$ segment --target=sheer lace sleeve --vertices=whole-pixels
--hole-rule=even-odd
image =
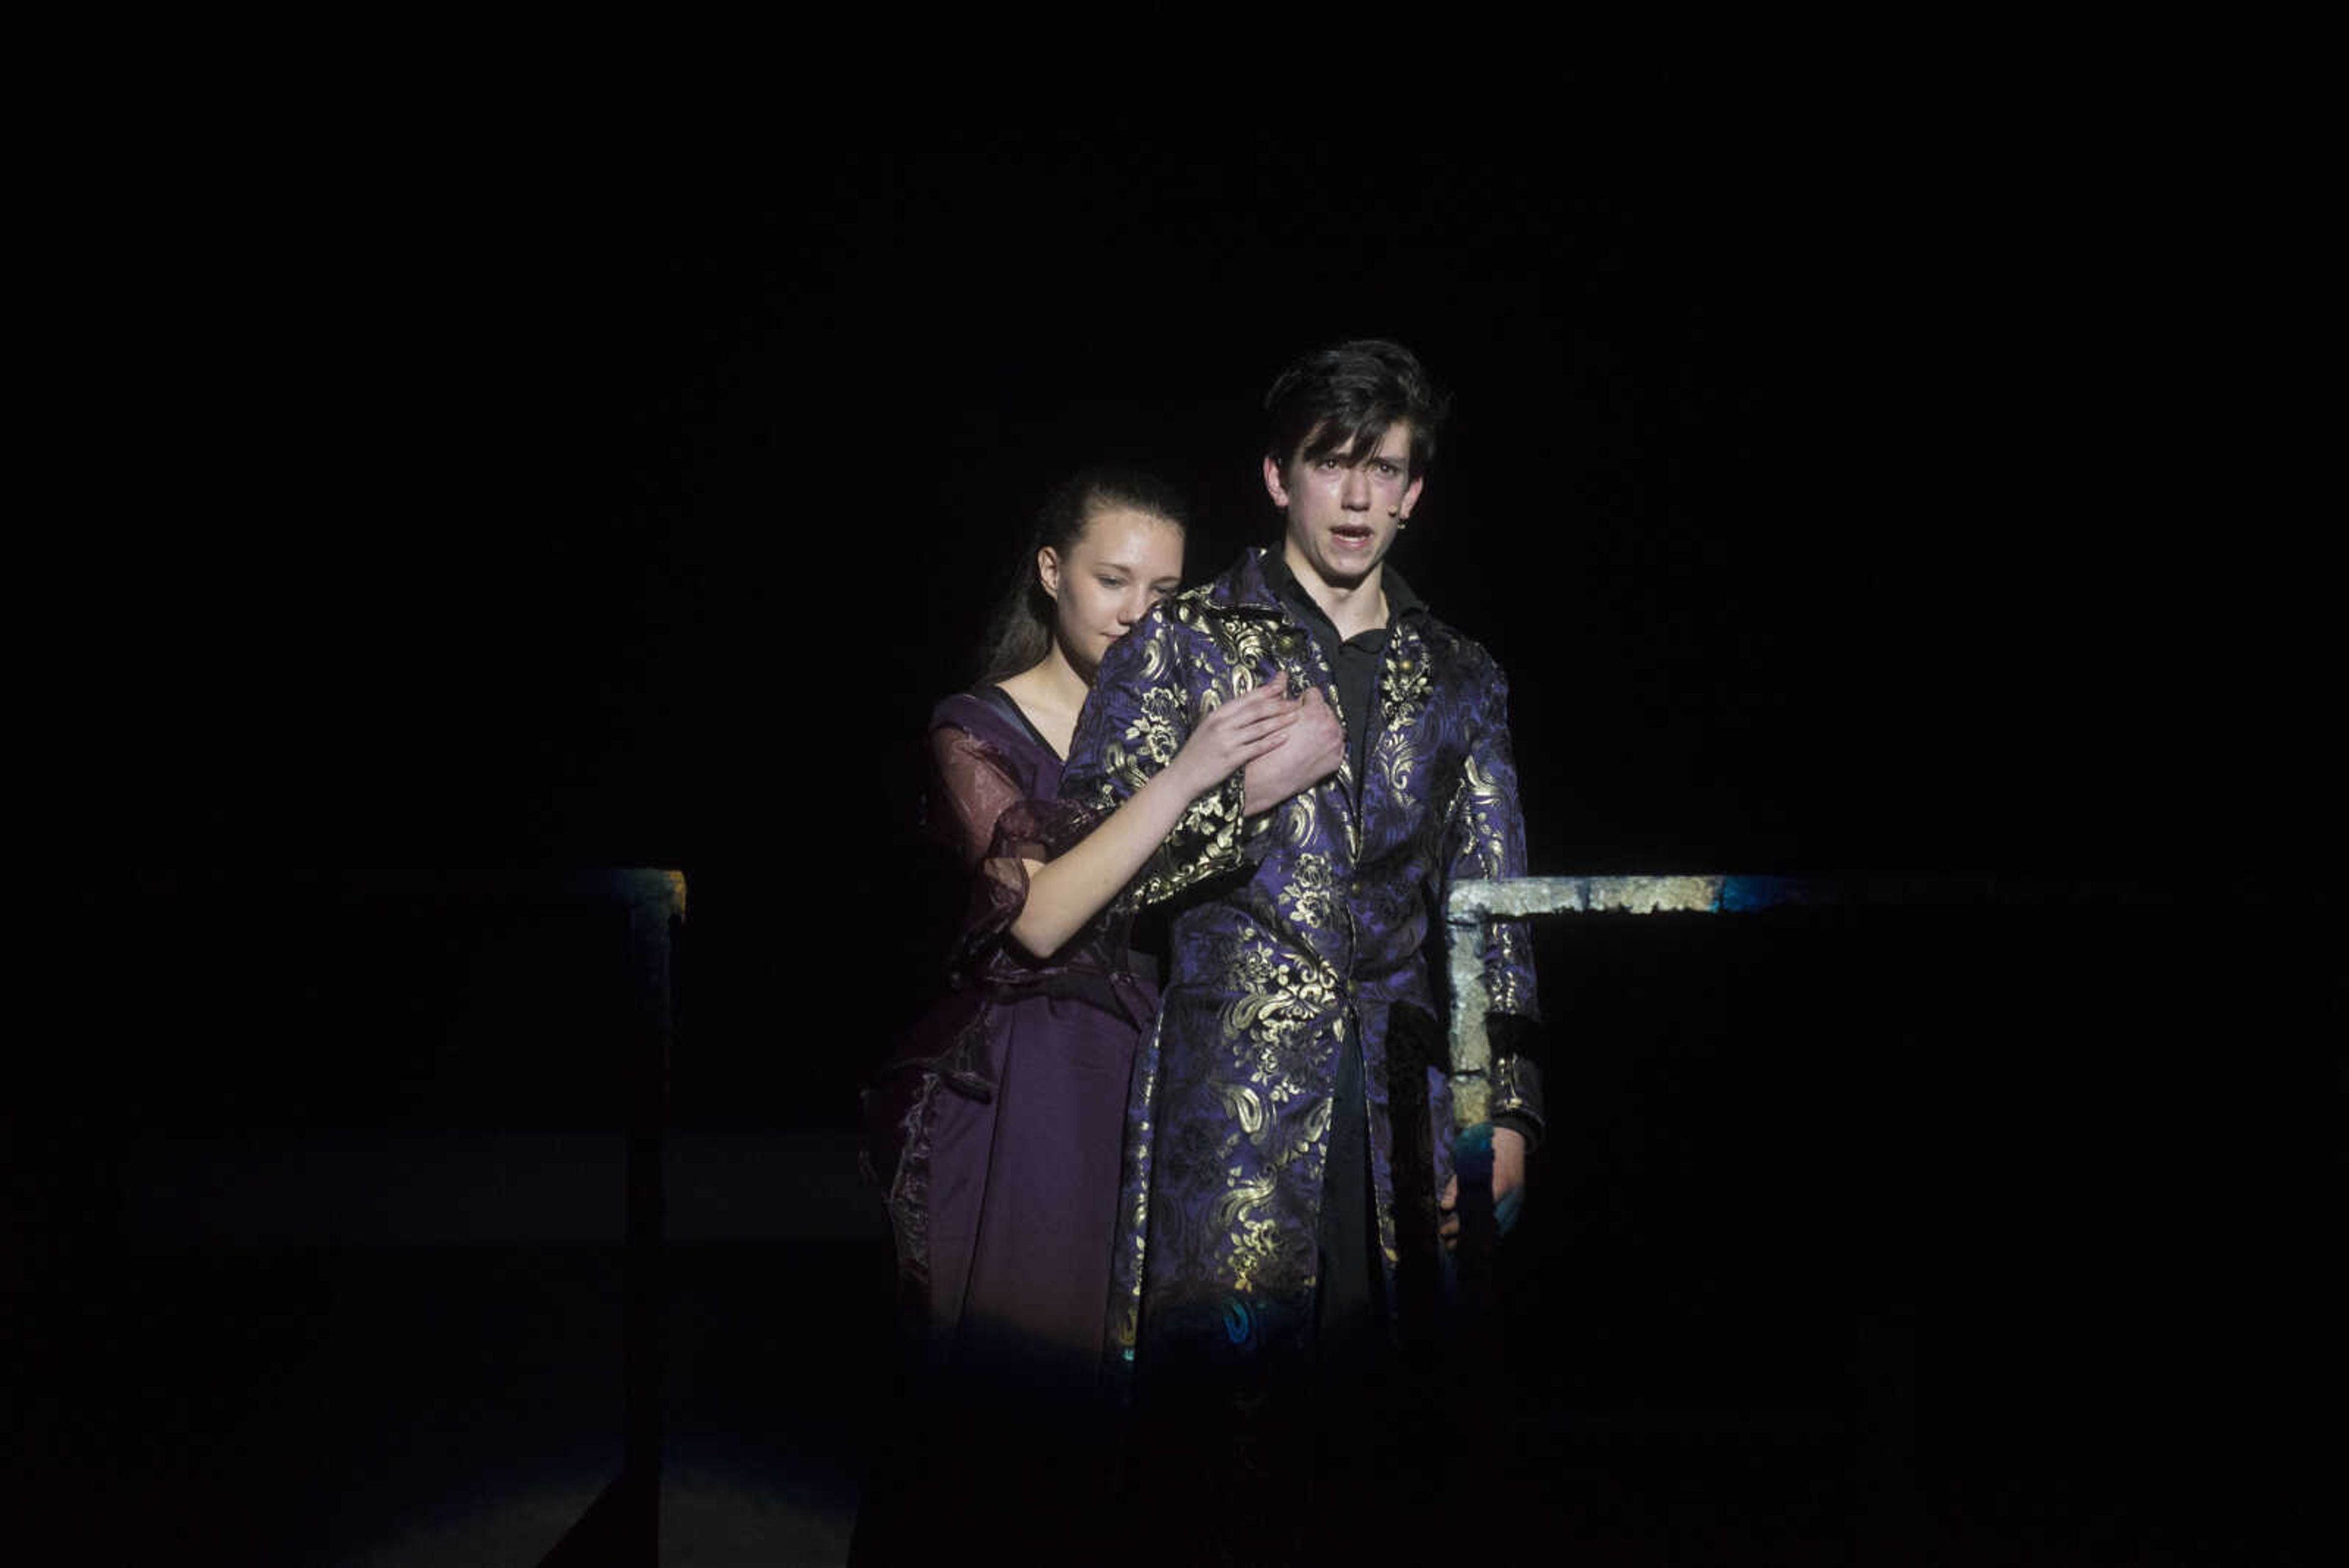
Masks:
[[[1034,817],[1039,810],[1054,816],[1048,804],[1029,800],[1008,761],[991,743],[966,730],[947,723],[931,732],[936,805],[931,813],[934,829],[947,838],[973,876],[968,900],[953,951],[957,966],[978,965],[1000,940],[1024,908],[1030,884],[1023,859],[1047,860],[1057,851],[1040,838]]]
[[[998,823],[1007,810],[1022,800],[1026,794],[996,749],[967,730],[943,724],[930,732],[934,776],[932,826],[953,846],[967,867],[975,869],[988,857]]]

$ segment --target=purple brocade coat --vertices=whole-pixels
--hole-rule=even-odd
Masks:
[[[1450,1099],[1441,1015],[1423,950],[1450,879],[1524,875],[1525,854],[1502,672],[1482,648],[1416,607],[1394,616],[1380,676],[1364,778],[1344,764],[1330,780],[1252,819],[1243,816],[1241,777],[1197,801],[1126,897],[1135,905],[1174,900],[1171,963],[1157,1031],[1136,1068],[1122,1196],[1112,1353],[1157,1374],[1190,1364],[1238,1366],[1268,1348],[1301,1352],[1312,1333],[1319,1218],[1342,1041],[1353,1033],[1362,1052],[1377,1237],[1399,1333],[1442,1272],[1435,1197],[1450,1175]],[[1164,601],[1105,656],[1061,780],[1063,834],[1112,809],[1171,759],[1199,715],[1286,669],[1293,691],[1309,684],[1338,696],[1323,655],[1267,584],[1254,550],[1219,579]],[[1529,940],[1523,921],[1492,924],[1483,959],[1494,1012],[1532,1019],[1537,1013]]]
[[[1156,1011],[1155,989],[1134,973],[1123,912],[1106,912],[1050,960],[1032,960],[1007,936],[1027,894],[1021,858],[1044,859],[1032,818],[1056,798],[1061,762],[999,690],[947,697],[933,711],[930,824],[953,840],[975,872],[970,905],[950,961],[949,992],[904,1040],[865,1094],[866,1157],[885,1199],[896,1241],[901,1304],[922,1328],[936,1360],[1017,1376],[1040,1390],[1081,1396],[1098,1376],[1106,1322],[1125,1107],[1138,1040]]]

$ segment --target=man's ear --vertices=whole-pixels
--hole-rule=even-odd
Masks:
[[[1057,602],[1060,597],[1061,582],[1061,558],[1053,546],[1046,545],[1040,549],[1037,558],[1037,568],[1039,578],[1047,596]]]
[[[1285,508],[1289,504],[1290,499],[1282,468],[1268,455],[1263,459],[1263,478],[1268,492],[1276,505]]]
[[[1407,488],[1400,504],[1399,515],[1403,519],[1409,518],[1419,499],[1424,481],[1424,475],[1414,478]]]

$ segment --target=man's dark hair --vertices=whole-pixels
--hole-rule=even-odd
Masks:
[[[1025,671],[1043,659],[1051,648],[1056,606],[1041,586],[1037,562],[1040,551],[1049,545],[1064,558],[1079,543],[1099,512],[1123,509],[1139,512],[1184,531],[1187,513],[1180,493],[1158,477],[1133,469],[1105,465],[1082,470],[1055,487],[1036,517],[992,616],[981,659],[982,681],[991,683]]]
[[[1402,345],[1384,339],[1358,339],[1313,351],[1292,362],[1275,380],[1266,396],[1267,454],[1284,472],[1293,460],[1311,462],[1341,449],[1360,458],[1374,451],[1396,420],[1408,421],[1411,435],[1410,472],[1417,477],[1432,461],[1447,403],[1414,355]]]

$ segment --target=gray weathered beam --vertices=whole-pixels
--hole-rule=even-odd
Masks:
[[[1451,1069],[1455,1126],[1463,1129],[1487,1119],[1491,1049],[1485,1023],[1489,1005],[1483,975],[1483,931],[1487,919],[1563,913],[1684,914],[1744,913],[1779,906],[1834,902],[1847,890],[1831,883],[1785,877],[1695,875],[1526,877],[1454,881],[1447,899],[1448,960],[1452,993]]]

